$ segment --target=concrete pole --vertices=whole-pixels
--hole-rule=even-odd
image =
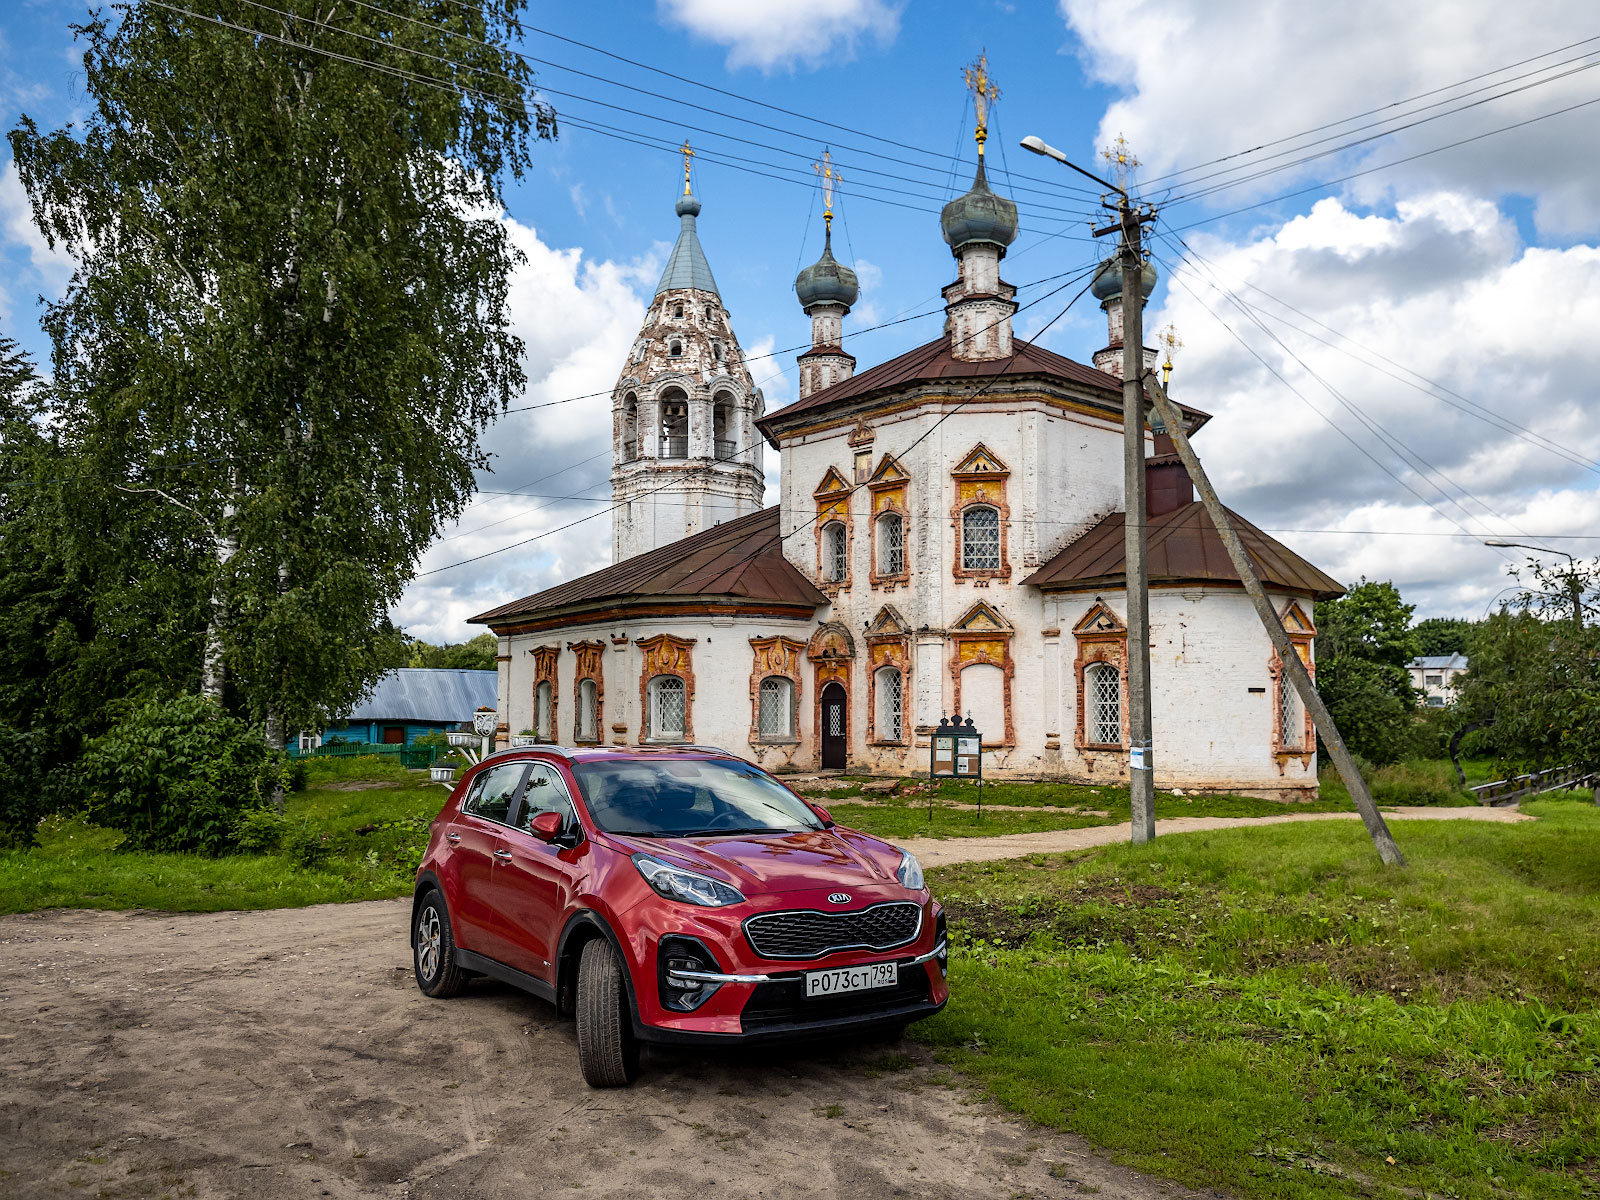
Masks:
[[[1190,476],[1283,665],[1285,676],[1292,682],[1324,742],[1384,863],[1404,867],[1405,861],[1320,696],[1282,626],[1281,618],[1269,600],[1250,560],[1197,457],[1189,444],[1180,413],[1153,376],[1148,382],[1154,404],[1173,441],[1174,447]]]
[[[1155,836],[1150,675],[1145,479],[1145,403],[1142,385],[1143,372],[1141,221],[1126,197],[1120,207],[1122,238],[1120,249],[1122,279],[1125,539],[1130,769],[1131,841],[1135,844],[1149,843]]]

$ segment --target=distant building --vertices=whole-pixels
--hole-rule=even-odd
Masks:
[[[301,751],[336,741],[404,745],[427,733],[471,728],[474,712],[481,707],[496,707],[499,674],[495,671],[454,669],[404,668],[381,675],[367,696],[346,716],[333,722],[320,733],[304,731],[298,736]]]
[[[1411,660],[1408,664],[1412,685],[1423,695],[1425,704],[1429,707],[1445,707],[1453,698],[1452,690],[1456,677],[1468,670],[1469,660],[1465,655],[1458,654],[1421,656]]]

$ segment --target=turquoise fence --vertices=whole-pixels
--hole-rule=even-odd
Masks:
[[[370,756],[398,760],[403,767],[413,769],[430,767],[439,756],[439,747],[430,746],[392,745],[373,743],[341,742],[302,751],[295,746],[287,747],[287,754],[291,759],[346,758]]]

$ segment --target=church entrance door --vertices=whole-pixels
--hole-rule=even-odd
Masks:
[[[831,682],[822,689],[819,701],[821,708],[821,769],[842,769],[846,766],[847,750],[847,719],[846,704],[847,694],[843,686],[836,682]]]

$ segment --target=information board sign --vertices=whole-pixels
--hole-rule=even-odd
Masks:
[[[963,722],[959,715],[943,718],[930,739],[930,780],[950,778],[961,779],[975,779],[979,785],[978,805],[981,819],[982,759],[982,739],[970,716]],[[933,797],[930,788],[929,810],[932,821]]]

